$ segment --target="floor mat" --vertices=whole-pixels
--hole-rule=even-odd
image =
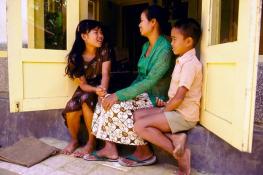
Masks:
[[[17,142],[13,145],[3,148],[0,149],[0,160],[1,160],[29,167],[36,164],[49,157],[52,155],[54,155],[59,152],[59,149],[49,145],[37,139],[32,137],[27,137],[29,138],[24,138]]]
[[[0,168],[0,175],[20,175],[16,173],[5,169]]]

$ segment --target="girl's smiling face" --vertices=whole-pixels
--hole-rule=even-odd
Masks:
[[[93,29],[88,32],[87,32],[84,34],[82,34],[82,38],[85,42],[87,44],[91,46],[97,47],[97,48],[102,46],[103,41],[104,37],[103,33],[101,29],[102,28],[97,27]]]

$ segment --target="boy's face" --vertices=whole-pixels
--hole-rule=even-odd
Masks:
[[[191,37],[189,37],[185,38],[183,34],[181,33],[180,29],[173,27],[171,31],[171,43],[172,49],[175,55],[177,55],[181,56],[192,48],[193,41]]]

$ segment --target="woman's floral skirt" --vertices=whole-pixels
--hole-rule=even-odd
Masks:
[[[103,108],[99,102],[96,106],[95,111],[93,116],[92,129],[94,135],[98,138],[104,140],[111,141],[116,143],[132,145],[144,145],[147,143],[143,139],[139,137],[134,131],[134,124],[133,111],[140,109],[153,107],[153,106],[147,93],[144,93],[131,100],[121,102],[113,105],[109,111],[105,112]]]

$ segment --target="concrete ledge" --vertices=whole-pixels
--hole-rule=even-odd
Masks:
[[[256,123],[260,123],[263,124],[263,62],[262,62],[258,64],[257,82],[256,98],[255,109],[255,121]]]
[[[1,122],[0,123],[0,146],[7,146],[12,144],[21,138],[29,136],[33,136],[38,138],[43,137],[52,137],[60,139],[69,140],[69,135],[67,129],[64,124],[61,114],[61,110],[57,110],[39,111],[31,112],[9,113],[9,99],[2,97],[0,97],[0,112],[1,110],[0,118]]]

